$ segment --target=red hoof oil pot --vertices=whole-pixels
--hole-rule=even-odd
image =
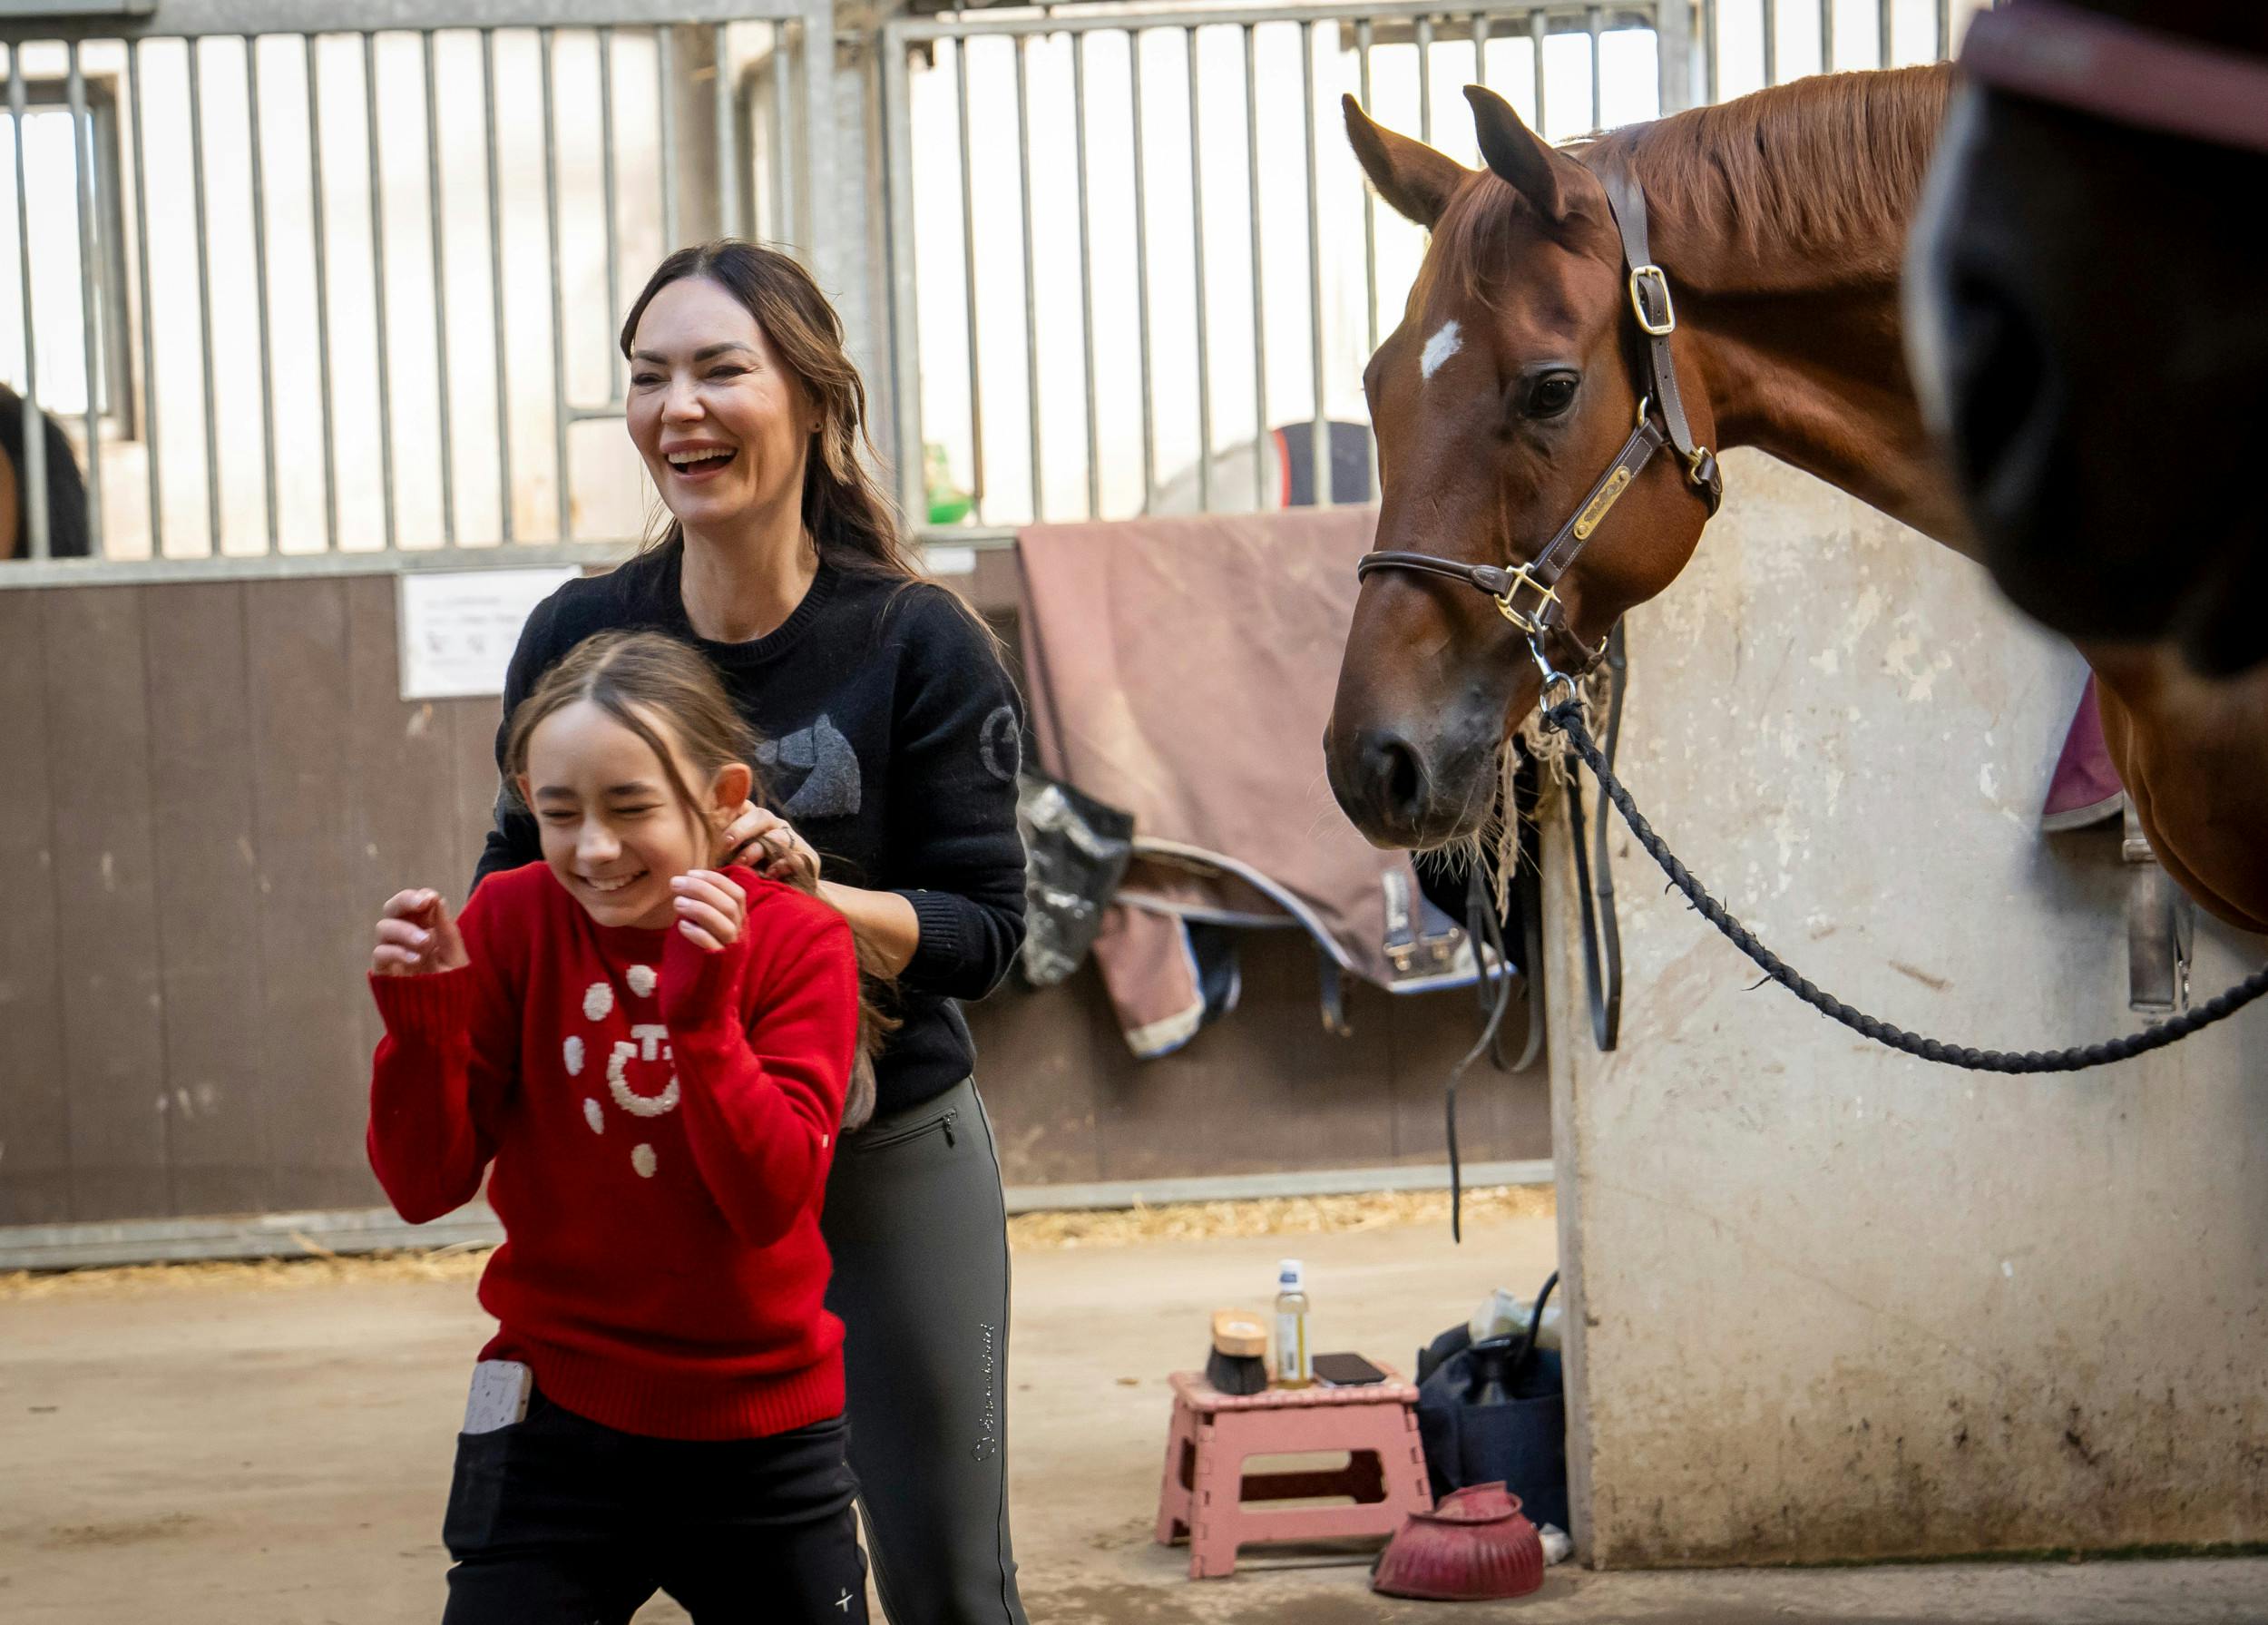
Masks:
[[[1389,1542],[1372,1578],[1372,1590],[1381,1594],[1409,1599],[1451,1601],[1504,1600],[1528,1595],[1541,1586],[1547,1566],[1540,1535],[1502,1483],[1468,1486],[1443,1498],[1432,1512],[1413,1513]]]

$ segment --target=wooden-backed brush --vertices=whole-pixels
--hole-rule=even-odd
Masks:
[[[1206,1368],[1206,1380],[1216,1391],[1227,1395],[1247,1395],[1261,1393],[1269,1386],[1266,1363],[1267,1332],[1262,1317],[1254,1312],[1220,1308],[1212,1316],[1212,1340]]]

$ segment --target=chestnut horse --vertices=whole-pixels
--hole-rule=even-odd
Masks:
[[[1650,218],[1651,256],[1675,296],[1675,330],[1666,341],[1692,438],[1701,446],[1755,445],[1966,553],[1972,546],[1955,493],[1925,430],[1902,354],[1898,282],[1905,233],[1949,94],[1950,71],[1941,66],[1815,78],[1614,132],[1570,151],[1548,147],[1491,91],[1468,87],[1488,168],[1478,171],[1374,123],[1348,98],[1348,133],[1369,178],[1390,204],[1433,232],[1400,323],[1365,370],[1383,486],[1376,547],[1498,567],[1530,560],[1576,512],[1631,435],[1648,357],[1603,174],[1633,183]],[[1382,846],[1432,847],[1477,834],[1492,808],[1501,741],[1536,703],[1541,681],[1524,639],[1491,598],[1438,574],[1379,569],[1362,583],[1325,745],[1334,794],[1364,835]],[[2114,759],[2162,864],[2204,906],[2239,927],[2268,931],[2268,679],[2208,684],[2161,645],[2086,645]],[[1598,648],[1623,612],[1667,588],[1697,545],[1711,504],[1680,457],[1656,456],[1628,482],[1557,587],[1568,646]]]

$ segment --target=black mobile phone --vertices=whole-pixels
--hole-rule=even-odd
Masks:
[[[1346,1386],[1375,1385],[1388,1380],[1385,1372],[1359,1355],[1351,1353],[1331,1353],[1314,1356],[1312,1362],[1313,1374],[1317,1382],[1329,1386]]]

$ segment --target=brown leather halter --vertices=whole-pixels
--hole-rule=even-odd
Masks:
[[[1695,441],[1683,407],[1670,342],[1677,324],[1667,278],[1648,251],[1647,210],[1642,190],[1626,174],[1617,171],[1598,175],[1620,238],[1630,307],[1646,343],[1646,387],[1641,393],[1635,426],[1622,448],[1569,517],[1531,560],[1505,566],[1472,563],[1413,551],[1376,551],[1364,555],[1357,566],[1358,582],[1378,570],[1395,569],[1432,575],[1471,586],[1490,596],[1504,619],[1525,636],[1549,687],[1589,673],[1606,654],[1606,640],[1590,645],[1573,631],[1556,590],[1615,503],[1666,444],[1684,461],[1687,482],[1702,494],[1713,517],[1723,501],[1723,480],[1713,452]],[[1577,655],[1565,670],[1556,669],[1547,656],[1546,642],[1556,635]]]
[[[1976,16],[1964,40],[1959,65],[1966,75],[1993,89],[2048,103],[2123,124],[2225,147],[2268,153],[2268,58],[2250,58],[2159,30],[2095,15],[2052,0],[2018,0]]]

